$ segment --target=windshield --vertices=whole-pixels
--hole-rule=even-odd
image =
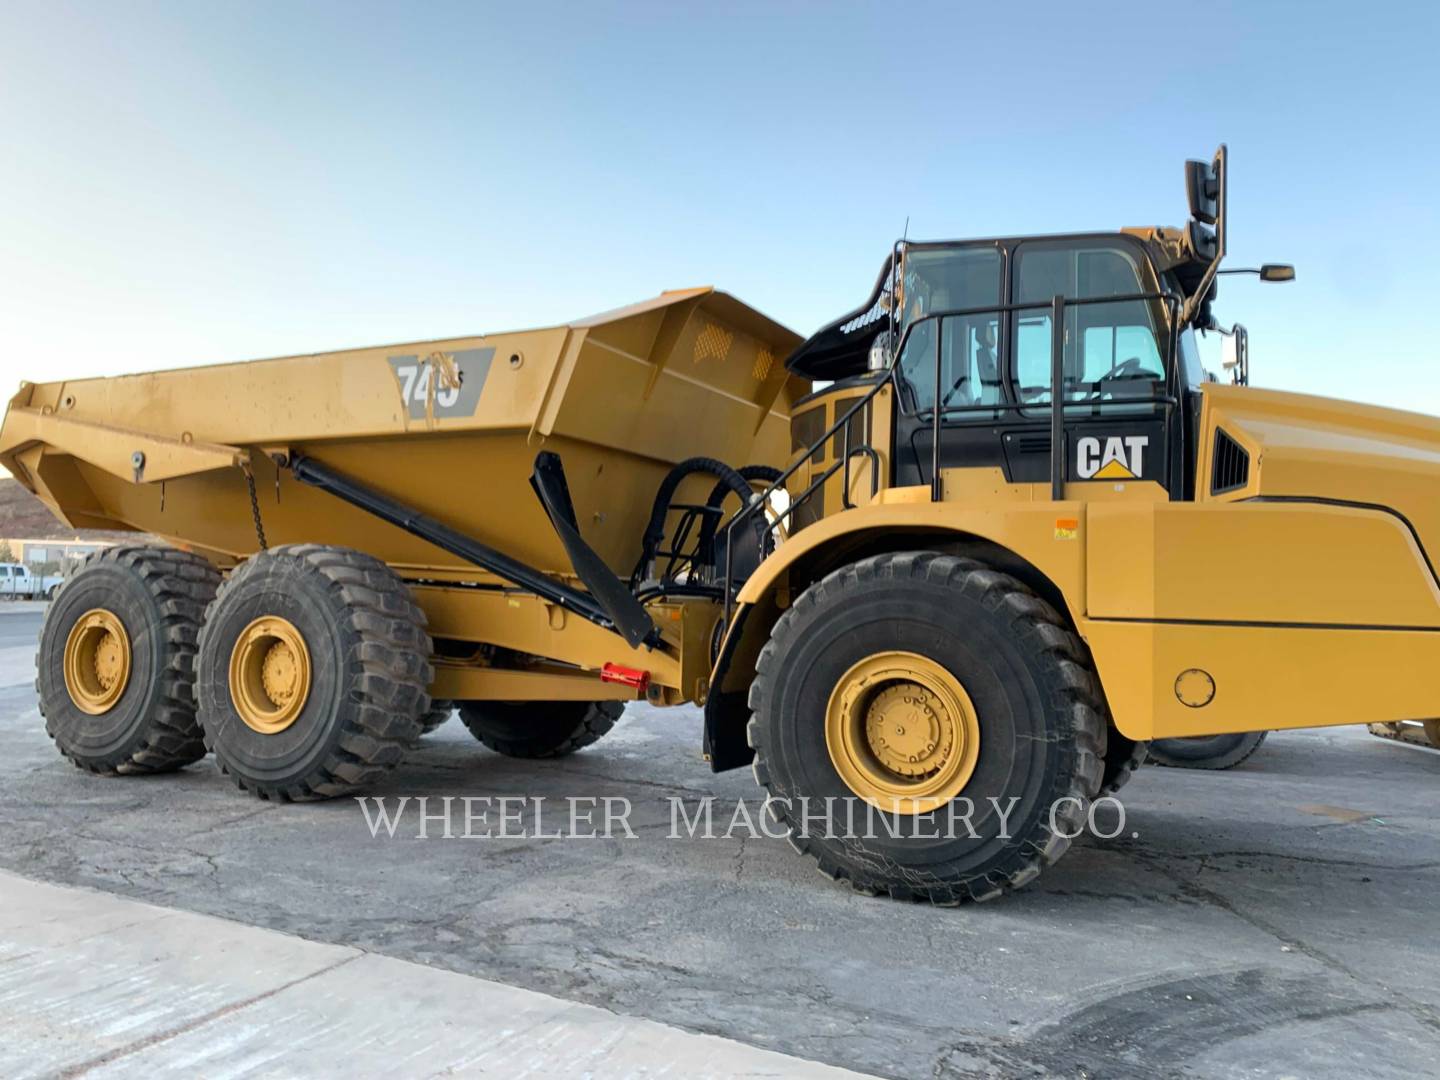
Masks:
[[[1164,392],[1163,328],[1158,324],[1156,306],[1149,300],[1116,300],[1112,302],[1067,306],[1064,318],[1064,395],[1067,402],[1097,403],[1149,398]],[[1058,295],[1081,300],[1133,296],[1147,291],[1140,261],[1126,246],[1114,242],[1062,239],[1023,242],[1017,253],[1015,298],[1018,303],[1040,304]],[[1049,404],[1053,332],[1049,308],[1039,307],[1017,312],[1013,344],[1018,398],[1026,403]]]

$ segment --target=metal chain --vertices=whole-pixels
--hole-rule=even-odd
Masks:
[[[260,550],[268,550],[268,545],[263,526],[253,473],[249,467],[245,467],[243,471],[246,479],[252,516]]]

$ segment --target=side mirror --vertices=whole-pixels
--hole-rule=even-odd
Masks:
[[[1220,186],[1220,163],[1218,159],[1211,162],[1189,160],[1185,162],[1186,185],[1191,217],[1207,225],[1216,225],[1219,210]]]
[[[1189,246],[1195,257],[1203,261],[1210,262],[1214,260],[1218,251],[1218,238],[1215,230],[1197,220],[1191,220],[1188,225]]]
[[[1198,284],[1186,301],[1181,313],[1181,323],[1189,323],[1207,298],[1219,267],[1227,252],[1227,197],[1228,149],[1222,142],[1210,163],[1186,161],[1187,192],[1191,213],[1188,236],[1191,249],[1209,262]],[[1213,235],[1213,248],[1208,237]],[[1213,226],[1213,233],[1206,227]]]
[[[1248,385],[1249,380],[1248,363],[1248,332],[1243,325],[1235,324],[1229,332],[1223,334],[1221,368],[1231,372],[1232,382],[1236,385]]]
[[[1287,264],[1267,264],[1261,266],[1259,272],[1260,280],[1267,282],[1286,282],[1295,280],[1295,269],[1293,265]]]

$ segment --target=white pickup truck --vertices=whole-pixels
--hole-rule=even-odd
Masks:
[[[32,573],[28,566],[18,563],[0,563],[0,599],[45,599],[52,598],[62,582],[62,578],[57,575],[47,575],[43,576]]]

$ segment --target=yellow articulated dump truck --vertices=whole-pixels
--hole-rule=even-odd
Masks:
[[[0,460],[70,525],[143,531],[167,543],[107,549],[66,582],[46,615],[37,659],[40,708],[62,754],[93,773],[124,774],[180,768],[210,752],[237,785],[262,797],[301,800],[364,791],[453,706],[476,737],[501,753],[541,759],[574,751],[605,735],[626,701],[704,706],[704,754],[716,771],[750,765],[798,850],[858,890],[943,903],[987,899],[1024,884],[1063,853],[1094,801],[1125,782],[1151,740],[1318,725],[1422,721],[1439,716],[1440,419],[1249,387],[1245,330],[1224,331],[1231,386],[1202,369],[1194,335],[1221,331],[1213,311],[1226,240],[1226,150],[1211,161],[1186,163],[1190,215],[1185,227],[894,246],[867,301],[806,340],[721,292],[694,288],[555,328],[102,379],[25,384],[8,404]],[[1265,265],[1262,279],[1288,280],[1290,267]]]

